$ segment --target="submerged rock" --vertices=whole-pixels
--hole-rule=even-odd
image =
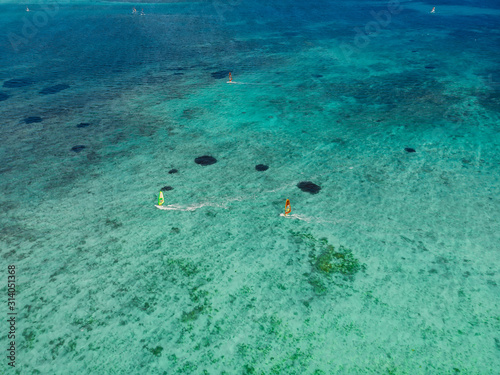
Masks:
[[[8,99],[9,97],[10,96],[4,93],[0,93],[0,101],[3,101]]]
[[[260,165],[256,165],[255,168],[258,171],[266,171],[269,167],[267,165],[259,164]]]
[[[24,78],[20,78],[22,79],[15,79],[9,80],[4,82],[3,87],[10,88],[14,88],[23,87],[32,84],[33,82],[32,80]]]
[[[215,164],[217,161],[214,157],[205,155],[206,156],[202,156],[195,159],[195,163],[199,164],[200,165],[205,166],[213,164]]]
[[[77,128],[84,128],[90,126],[90,123],[79,123],[77,126]]]
[[[24,121],[26,124],[37,123],[41,122],[44,120],[40,117],[36,116],[32,116],[24,119]]]
[[[321,189],[321,187],[309,181],[305,181],[297,184],[297,187],[303,191],[303,192],[307,192],[311,194],[317,194]]]
[[[57,93],[70,87],[69,85],[65,84],[59,84],[45,88],[40,91],[40,94],[44,95],[53,94]]]
[[[86,148],[86,146],[82,145],[77,145],[73,147],[72,146],[71,150],[76,153],[78,153],[82,151],[82,150]]]
[[[405,148],[404,150],[409,153],[413,153],[417,151],[416,150],[412,148]]]
[[[169,186],[165,186],[161,188],[161,191],[168,191],[173,190],[173,187]]]
[[[171,170],[167,172],[170,174],[174,174],[178,172],[178,170],[176,169],[171,169]]]
[[[228,78],[230,71],[226,70],[222,70],[224,71],[219,71],[211,73],[211,76],[216,79],[219,79]]]

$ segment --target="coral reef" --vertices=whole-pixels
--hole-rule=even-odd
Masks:
[[[37,123],[41,122],[44,120],[40,117],[36,116],[32,116],[24,119],[24,121],[26,124]]]
[[[24,78],[20,78],[22,79],[13,79],[6,81],[3,83],[3,87],[10,88],[14,88],[23,87],[32,84],[33,82],[32,80]]]
[[[86,146],[82,145],[77,145],[73,147],[72,146],[71,150],[76,153],[78,153],[82,151],[82,150],[86,148]]]
[[[40,91],[40,94],[44,95],[53,94],[57,93],[61,91],[69,88],[70,86],[66,84],[59,84],[57,85],[56,85],[48,87],[45,88]]]
[[[359,272],[366,270],[366,265],[363,264],[356,258],[351,250],[341,245],[336,249],[333,245],[329,244],[326,238],[317,239],[309,233],[297,232],[291,230],[290,233],[298,245],[309,249],[309,262],[311,266],[311,272],[304,274],[308,283],[311,285],[316,295],[323,295],[327,293],[329,285],[332,283],[337,286],[345,288],[346,286],[333,279],[339,277],[341,281],[352,281],[354,276]]]
[[[307,192],[311,194],[317,194],[321,189],[321,187],[309,181],[305,181],[298,183],[296,186],[304,192]]]
[[[217,161],[214,157],[205,155],[205,156],[198,157],[195,159],[195,163],[204,166],[215,164]]]

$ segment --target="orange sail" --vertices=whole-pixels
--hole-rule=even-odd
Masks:
[[[289,199],[286,200],[285,209],[285,216],[291,212],[291,207]]]

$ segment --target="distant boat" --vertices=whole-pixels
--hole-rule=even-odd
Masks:
[[[136,14],[137,12],[136,8],[134,6],[132,13],[132,14]]]
[[[26,11],[29,12],[30,11],[28,7],[26,7]]]
[[[141,10],[141,14],[139,15],[145,15],[144,11],[143,10],[142,8]]]
[[[430,12],[432,14],[436,13],[435,12],[435,8],[434,6]]]
[[[162,206],[164,202],[164,198],[163,193],[161,190],[158,197],[158,206]]]

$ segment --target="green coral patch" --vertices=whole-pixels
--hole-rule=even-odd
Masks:
[[[159,346],[156,346],[158,347],[148,349],[154,356],[159,357],[160,357],[163,350],[163,347]]]
[[[200,267],[196,264],[190,260],[181,258],[177,259],[170,258],[172,259],[167,259],[164,263],[165,269],[169,274],[175,271],[176,268],[180,271],[182,275],[188,277],[192,277],[196,275],[200,271]]]
[[[314,292],[318,295],[323,295],[327,293],[328,289],[327,290],[327,285],[323,282],[321,278],[315,275],[309,275],[308,279],[307,280],[309,284],[313,287]]]
[[[204,310],[204,306],[203,305],[199,305],[189,312],[183,312],[183,314],[181,320],[183,322],[187,322],[196,320],[201,314]]]
[[[25,344],[26,348],[31,349],[33,349],[36,337],[35,331],[30,328],[26,328],[22,333],[22,335],[25,341]]]
[[[347,276],[352,276],[361,270],[365,268],[354,256],[351,250],[341,246],[336,251],[333,245],[327,245],[319,256],[318,256],[314,265],[317,271],[328,274],[337,273]]]
[[[313,290],[316,295],[325,295],[328,291],[328,287],[332,284],[342,288],[348,287],[337,281],[332,280],[332,276],[341,276],[346,281],[352,280],[355,274],[366,269],[366,265],[362,264],[354,255],[352,250],[340,245],[337,250],[333,245],[329,244],[327,238],[322,238],[316,239],[312,234],[293,231],[289,231],[294,241],[304,251],[308,252],[309,263],[311,264],[311,272],[304,274],[308,283],[312,286]]]

